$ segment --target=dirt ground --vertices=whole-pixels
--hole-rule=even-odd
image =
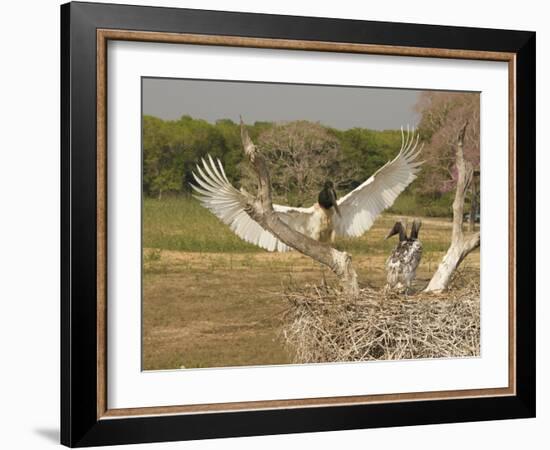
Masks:
[[[280,293],[293,284],[319,284],[324,278],[329,283],[335,282],[332,274],[310,259],[295,252],[283,253],[201,253],[145,248],[144,254],[143,301],[143,370],[279,364],[290,363],[290,355],[284,347],[280,334],[282,316],[286,307]],[[450,232],[450,223],[444,220],[424,219],[423,231],[425,250],[417,275],[416,288],[420,289],[426,285],[443,255]],[[389,251],[374,244],[371,252],[351,252],[361,286],[382,287],[385,281],[384,263]],[[463,277],[479,277],[479,250],[468,256],[461,267]],[[387,217],[367,233],[369,241],[380,242],[394,218]]]

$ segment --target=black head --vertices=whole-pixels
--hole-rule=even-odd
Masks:
[[[324,184],[323,188],[320,192],[318,197],[318,201],[319,205],[328,210],[333,207],[338,215],[340,215],[340,213],[337,202],[337,196],[335,191],[333,182],[327,180]]]
[[[397,234],[399,234],[399,242],[407,240],[406,231],[406,230],[401,221],[397,221],[391,229],[387,236],[384,238],[387,239]]]
[[[419,231],[422,224],[423,223],[419,220],[416,220],[416,218],[413,222],[411,231],[411,235],[410,238],[413,239],[418,239]]]

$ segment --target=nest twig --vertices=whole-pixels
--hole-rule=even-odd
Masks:
[[[329,287],[308,286],[299,290],[295,288],[284,293],[289,306],[284,316],[283,337],[296,363],[360,361],[480,356],[480,334],[479,283],[471,283],[439,294],[424,293],[408,296],[370,288],[361,289],[359,296],[353,301],[347,301],[338,290]]]

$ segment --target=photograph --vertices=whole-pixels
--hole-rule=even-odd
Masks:
[[[142,206],[142,370],[183,370],[207,368],[439,358],[475,358],[480,356],[480,92],[475,92],[220,80],[141,77]]]

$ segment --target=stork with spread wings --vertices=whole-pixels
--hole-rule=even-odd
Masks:
[[[335,198],[334,188],[329,180],[319,195],[319,202],[308,208],[295,207],[273,204],[273,208],[278,217],[290,227],[303,234],[322,242],[333,241],[335,236],[350,237],[358,237],[368,231],[378,216],[393,204],[397,197],[416,177],[422,163],[417,159],[422,147],[418,148],[419,135],[408,129],[406,133],[401,129],[402,142],[400,151],[394,159],[389,161],[362,184],[339,199]],[[198,185],[192,185],[201,204],[208,209],[226,224],[242,239],[267,250],[284,252],[291,249],[250,217],[246,211],[247,204],[251,196],[243,190],[239,191],[229,182],[221,162],[208,155],[207,160],[202,159],[202,167],[197,165],[198,174],[192,173]]]

